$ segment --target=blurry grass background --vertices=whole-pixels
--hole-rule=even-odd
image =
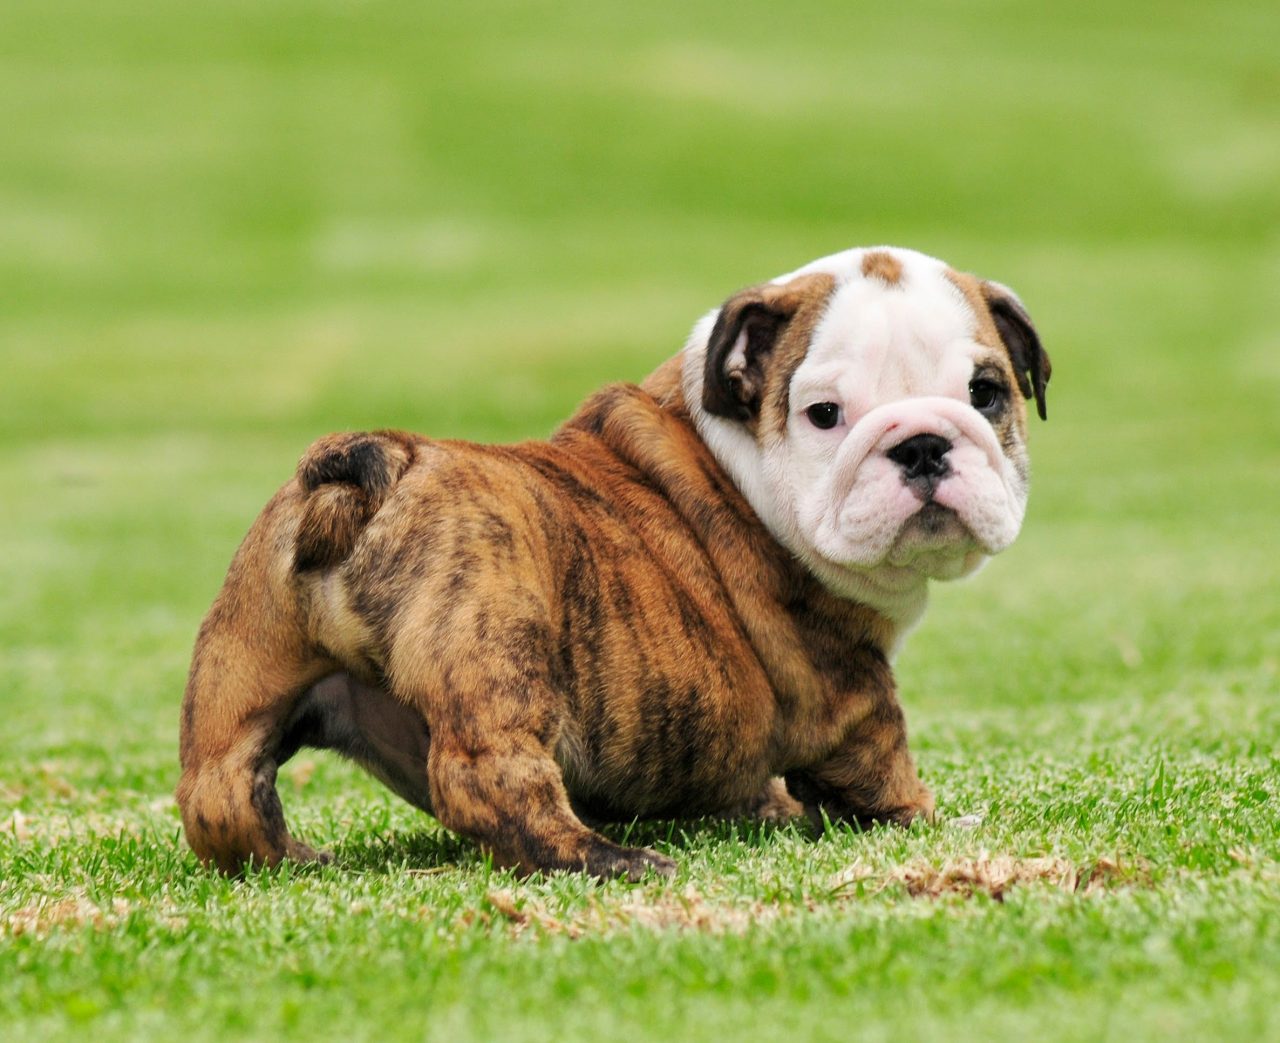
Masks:
[[[7,0],[0,8],[0,886],[0,1008],[15,1033],[49,1036],[89,1021],[99,1035],[338,1031],[355,1038],[423,1034],[436,1005],[452,1035],[566,1037],[647,1021],[654,1033],[715,1025],[836,1037],[854,1016],[868,1033],[1151,1035],[1229,1022],[1246,1035],[1280,1031],[1277,739],[1280,725],[1280,7],[1259,1],[1093,3],[494,3]],[[413,929],[341,926],[366,886],[413,909],[481,909],[488,880],[474,855],[331,759],[304,764],[285,809],[311,840],[348,847],[348,870],[231,884],[206,878],[175,836],[176,713],[193,635],[239,538],[312,437],[334,429],[402,425],[428,434],[502,440],[546,435],[592,387],[642,376],[679,347],[692,321],[737,288],[850,245],[907,244],[1017,288],[1055,360],[1047,424],[1033,429],[1034,495],[1022,541],[972,582],[942,590],[898,666],[919,759],[947,814],[986,813],[974,836],[833,839],[704,834],[683,857],[693,886],[712,891],[745,858],[799,890],[829,861],[947,857],[986,849],[1151,863],[1157,888],[1123,911],[1085,899],[1039,905],[960,904],[935,923],[914,898],[802,910],[763,938],[631,935],[599,949],[465,931],[416,954]],[[296,966],[289,941],[364,980],[359,1022],[342,1022],[343,978]],[[393,871],[372,886],[349,865],[371,863],[390,829],[388,864],[440,861],[430,885]],[[19,931],[37,909],[124,901],[128,912]],[[548,885],[570,909],[628,893],[578,882]],[[192,984],[193,971],[233,976],[216,998]],[[1183,913],[1191,926],[1162,949],[1151,938]],[[768,961],[772,944],[797,968],[793,979]],[[731,1013],[754,997],[775,1019]]]

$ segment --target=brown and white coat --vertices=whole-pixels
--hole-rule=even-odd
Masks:
[[[187,837],[199,856],[225,870],[317,855],[288,835],[275,785],[276,768],[302,745],[333,748],[362,764],[405,798],[522,871],[572,869],[604,876],[672,870],[666,856],[612,843],[586,822],[787,807],[778,777],[815,818],[904,822],[933,813],[933,798],[916,777],[889,663],[902,635],[920,614],[927,580],[965,574],[1016,536],[1026,499],[1025,395],[1042,407],[1049,365],[1023,308],[1006,288],[958,274],[921,254],[885,248],[843,253],[734,296],[697,326],[687,348],[640,385],[615,385],[598,392],[550,440],[502,447],[430,440],[394,431],[330,436],[314,444],[250,530],[199,633],[183,708],[179,797]]]

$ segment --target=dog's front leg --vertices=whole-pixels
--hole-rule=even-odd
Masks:
[[[906,826],[918,818],[933,820],[934,797],[920,780],[908,747],[904,716],[892,690],[878,694],[870,711],[851,727],[841,744],[825,761],[806,769],[786,773],[787,788],[804,806],[811,819],[820,826],[824,815],[832,821],[849,821],[864,826],[884,821]]]

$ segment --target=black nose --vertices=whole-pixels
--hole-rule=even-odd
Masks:
[[[906,480],[939,478],[950,472],[950,465],[945,458],[952,446],[948,440],[940,436],[931,434],[920,434],[907,439],[887,452],[887,456],[900,467]]]

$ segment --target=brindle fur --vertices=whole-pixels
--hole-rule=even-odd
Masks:
[[[289,835],[275,787],[276,768],[302,745],[332,748],[354,759],[411,802],[522,871],[568,869],[604,876],[671,870],[670,860],[649,850],[619,847],[581,821],[755,809],[785,814],[789,800],[772,779],[780,774],[814,817],[904,823],[932,811],[932,798],[915,773],[886,655],[892,627],[869,608],[835,598],[803,571],[764,529],[694,431],[680,394],[678,358],[640,386],[617,385],[595,395],[549,442],[502,447],[431,441],[399,433],[333,436],[316,443],[252,527],[199,634],[183,708],[179,799],[188,840],[200,858],[224,870],[320,856]]]

